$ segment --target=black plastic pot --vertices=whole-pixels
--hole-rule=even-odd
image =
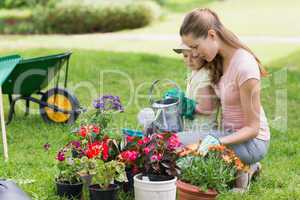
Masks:
[[[171,180],[175,177],[163,175],[149,174],[147,175],[150,181],[166,181]]]
[[[62,197],[65,197],[69,199],[81,199],[82,193],[83,183],[72,184],[66,183],[62,183],[56,182],[57,188],[57,194]]]
[[[126,169],[126,174],[128,181],[129,182],[119,182],[115,181],[115,183],[119,185],[121,189],[123,189],[124,192],[134,191],[133,190],[134,187],[133,186],[134,180],[133,179],[134,175],[131,170],[132,169]]]
[[[89,186],[90,200],[116,200],[117,198],[117,192],[119,188],[119,186],[115,184],[111,184],[109,188],[107,189],[102,189],[99,185],[95,184],[97,185],[91,185]]]

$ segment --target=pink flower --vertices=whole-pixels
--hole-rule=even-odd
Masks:
[[[138,156],[138,152],[132,151],[129,156],[129,158],[131,161],[135,161],[136,160]]]
[[[150,148],[149,147],[145,147],[144,150],[145,154],[148,155],[150,151]]]
[[[146,137],[143,139],[143,143],[146,144],[150,142],[150,138],[149,137]]]
[[[159,139],[163,139],[164,138],[162,134],[156,134],[156,137]]]
[[[138,140],[137,144],[138,142],[138,145],[143,145],[144,141],[143,143],[143,140]]]
[[[121,155],[122,159],[129,161],[135,161],[138,157],[138,152],[134,151],[127,150],[127,151],[122,152]]]
[[[65,160],[65,156],[63,152],[61,151],[59,151],[56,158],[58,159],[56,160],[63,161]]]
[[[168,140],[168,148],[171,150],[177,149],[176,148],[181,146],[181,144],[179,140],[179,139],[176,134],[173,134]]]
[[[152,162],[159,161],[162,159],[162,154],[156,154],[158,155],[155,154],[153,155],[152,155],[150,159],[151,159]]]
[[[159,161],[162,160],[162,156],[163,157],[161,153],[159,153],[158,155],[157,153],[157,158]]]

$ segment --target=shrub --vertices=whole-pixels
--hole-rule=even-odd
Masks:
[[[65,33],[69,34],[74,33],[107,32],[118,31],[116,30],[139,28],[147,25],[159,17],[160,13],[159,6],[153,2],[145,1],[136,2],[132,1],[122,1],[121,3],[117,1],[109,1],[105,0],[94,2],[96,1],[88,0],[83,1],[79,0],[65,0],[52,7],[50,6],[46,8],[40,7],[36,9],[33,14],[33,20],[39,32],[50,33]]]
[[[24,33],[34,33],[35,29],[33,24],[31,20],[32,14],[30,10],[1,10],[0,13],[0,32],[6,34],[10,34],[15,33],[13,34]]]
[[[47,3],[55,0],[1,0],[0,3],[0,8],[12,8],[29,7],[34,7],[36,5],[44,5],[49,4]]]
[[[161,5],[165,5],[167,1],[168,0],[152,0],[154,1]]]

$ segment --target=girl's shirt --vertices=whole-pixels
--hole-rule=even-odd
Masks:
[[[201,68],[202,69],[190,71],[191,72],[187,80],[186,95],[189,98],[194,100],[198,103],[200,98],[207,98],[202,96],[201,97],[200,90],[205,87],[211,86],[211,80],[210,82],[209,72],[207,69]],[[207,115],[195,114],[194,119],[195,120],[191,120],[185,119],[184,122],[185,131],[207,131],[218,128],[217,127],[217,122],[218,109],[217,105],[211,115]],[[208,97],[211,101],[212,99],[217,97],[213,94],[214,97],[210,96]]]

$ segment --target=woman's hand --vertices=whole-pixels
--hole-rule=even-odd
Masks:
[[[219,145],[220,143],[219,139],[211,135],[209,135],[204,138],[204,139],[201,143],[198,149],[197,150],[201,155],[205,156],[209,150],[210,147],[212,146]]]

